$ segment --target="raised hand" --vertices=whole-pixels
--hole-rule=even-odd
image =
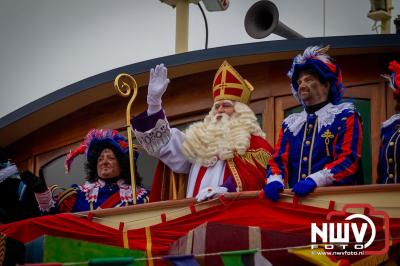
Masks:
[[[147,98],[148,108],[148,115],[158,112],[161,108],[161,99],[164,93],[165,92],[170,81],[167,77],[167,69],[164,64],[160,64],[150,70],[150,74],[149,81]]]

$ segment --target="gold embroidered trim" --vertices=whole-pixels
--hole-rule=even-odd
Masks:
[[[237,185],[237,192],[243,191],[242,190],[242,183],[239,175],[236,169],[235,164],[234,165],[233,159],[228,159],[230,160],[227,160],[228,167],[230,168],[231,172],[232,173]]]
[[[397,151],[396,149],[397,145],[397,141],[400,135],[397,135],[398,131],[396,131],[391,137],[389,140],[389,141],[385,151],[385,155],[387,170],[387,177],[385,183],[387,183],[389,178],[389,174],[391,173],[389,163],[388,156],[389,148],[391,147],[389,144],[391,142],[393,142],[393,140],[396,136],[396,145],[394,149],[394,156],[395,170],[397,167],[397,159],[396,161]],[[395,181],[397,178],[397,176],[398,175],[394,176],[396,178]]]
[[[318,126],[318,118],[315,124],[312,138],[310,150],[308,165],[308,175],[312,174],[311,173],[312,165],[312,160],[313,148],[315,140],[315,137],[316,129]]]
[[[123,238],[123,242],[124,248],[129,249],[129,242],[128,235],[128,231],[124,229],[122,233]]]
[[[400,134],[399,134],[396,139],[394,147],[394,180],[395,182],[393,183],[397,184],[397,175],[398,177],[397,168],[397,145],[400,135]],[[398,132],[397,130],[396,132]]]
[[[245,153],[245,154],[239,156],[243,159],[254,166],[256,166],[255,161],[266,169],[267,164],[272,155],[268,152],[262,149],[259,149],[255,150],[250,150]]]
[[[304,130],[303,138],[301,146],[301,149],[299,161],[298,180],[298,182],[300,181],[302,166],[303,151],[304,143],[306,138],[306,134],[308,126],[308,123],[306,122]]]

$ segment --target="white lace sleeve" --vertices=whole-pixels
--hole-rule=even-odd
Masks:
[[[147,152],[150,156],[159,157],[159,153],[162,146],[166,144],[170,139],[171,135],[171,131],[167,119],[159,119],[156,124],[155,127],[145,132],[142,132],[135,130],[134,131],[136,137],[139,142]]]
[[[184,138],[184,136],[182,132],[175,128],[170,128],[168,123],[166,119],[159,119],[157,122],[155,127],[145,132],[134,130],[135,135],[139,142],[148,153],[150,155],[154,157],[158,158],[169,167],[173,171],[177,173],[189,173],[191,163],[187,161],[181,150],[181,148]]]

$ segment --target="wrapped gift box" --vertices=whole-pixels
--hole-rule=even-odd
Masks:
[[[179,255],[192,254],[197,255],[241,250],[256,249],[281,249],[283,250],[269,251],[262,252],[262,255],[274,265],[310,265],[310,263],[289,252],[284,248],[291,247],[309,245],[309,237],[302,234],[262,230],[258,227],[252,227],[214,223],[205,223],[189,231],[187,235],[177,240],[170,248],[170,255]],[[223,265],[220,256],[204,256],[196,259],[203,265]]]
[[[71,239],[49,236],[45,235],[34,240],[25,245],[25,263],[39,263],[58,262],[62,263],[67,262],[78,262],[87,261],[91,259],[105,258],[126,257],[142,258],[146,257],[145,252],[127,249],[118,247]],[[145,265],[145,261],[141,261],[139,262],[135,262],[135,265]]]

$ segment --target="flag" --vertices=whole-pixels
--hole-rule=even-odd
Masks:
[[[184,255],[180,256],[176,255],[167,256],[163,257],[165,260],[169,260],[173,265],[174,266],[199,266],[199,264],[196,260],[193,255]]]
[[[250,265],[259,266],[272,266],[272,264],[265,258],[264,258],[260,252],[254,249],[250,250],[242,250],[238,251],[222,252],[221,254],[221,258],[223,262],[224,266],[246,266]]]
[[[60,263],[35,263],[31,264],[23,264],[26,266],[62,266],[62,264]]]
[[[120,257],[118,258],[104,258],[94,259],[90,259],[88,263],[89,266],[107,266],[107,265],[111,266],[116,265],[125,266],[132,265],[134,261],[134,258],[132,257]]]
[[[310,248],[292,248],[294,249],[289,249],[288,252],[294,254],[308,262],[319,265],[324,266],[334,266],[345,265],[343,261],[334,261],[329,258],[326,254],[325,250],[323,248],[319,248],[311,250]]]

